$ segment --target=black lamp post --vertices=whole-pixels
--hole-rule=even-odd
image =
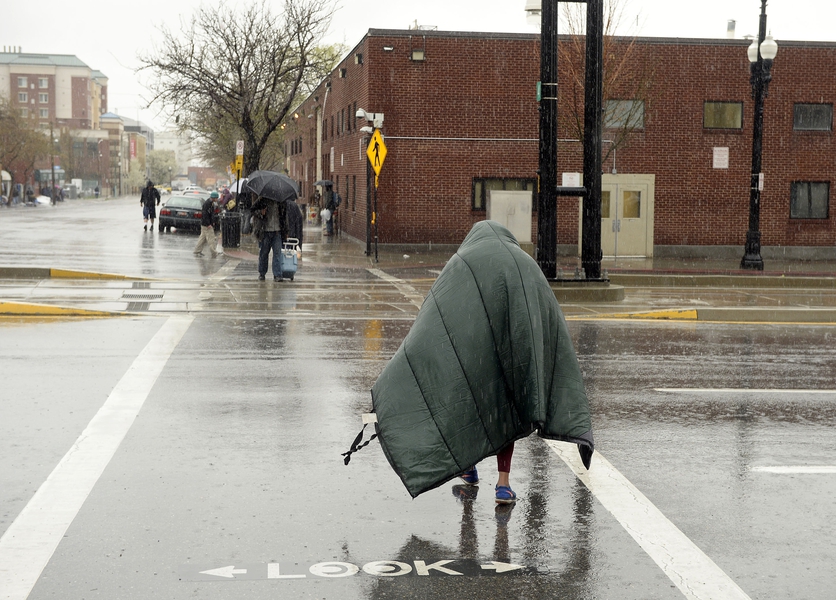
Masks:
[[[546,278],[551,279],[556,278],[557,237],[556,233],[557,207],[557,117],[558,13],[557,0],[541,0],[541,39],[539,141],[539,161],[538,168],[539,182],[537,212],[537,222],[538,226],[536,259]]]
[[[752,153],[752,165],[750,185],[749,225],[746,237],[745,249],[740,268],[747,269],[764,270],[763,260],[760,254],[761,249],[759,224],[760,212],[760,195],[762,187],[762,150],[764,99],[767,98],[773,60],[777,54],[778,47],[771,35],[766,35],[767,16],[765,11],[767,0],[761,0],[761,12],[758,38],[748,47],[748,56],[750,63],[750,80],[754,105]]]
[[[525,9],[532,15],[539,13],[541,18],[540,126],[538,175],[539,179],[537,214],[538,223],[536,260],[547,279],[556,279],[557,233],[557,197],[582,197],[582,262],[587,280],[600,280],[601,276],[601,144],[603,25],[603,0],[560,0],[572,2],[585,2],[587,6],[587,21],[584,94],[584,130],[583,187],[557,186],[557,97],[558,75],[558,0],[542,0],[537,11],[538,0],[529,0]]]

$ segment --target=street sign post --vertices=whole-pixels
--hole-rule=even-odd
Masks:
[[[387,153],[388,152],[379,129],[375,129],[367,149],[367,156],[373,169],[375,172],[375,188],[378,188],[378,178]]]
[[[374,207],[371,213],[371,219],[370,224],[373,225],[375,234],[375,261],[378,262],[378,230],[377,207],[377,190],[379,182],[379,175],[387,153],[387,149],[379,129],[375,129],[373,134],[369,142],[366,153],[370,164],[375,173],[374,190]]]

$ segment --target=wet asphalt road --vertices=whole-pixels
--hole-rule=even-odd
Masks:
[[[0,534],[6,533],[75,442],[126,380],[133,391],[147,386],[138,411],[34,584],[29,598],[529,598],[534,599],[831,598],[833,594],[834,525],[836,466],[836,364],[831,326],[573,320],[569,324],[592,403],[599,473],[608,463],[660,512],[585,487],[551,446],[533,436],[517,445],[510,477],[521,499],[512,509],[497,510],[491,493],[496,474],[492,458],[478,465],[483,481],[477,492],[451,483],[411,500],[374,441],[344,466],[341,457],[360,428],[360,414],[370,407],[369,388],[408,331],[417,308],[411,294],[429,283],[381,280],[365,271],[329,263],[313,234],[310,255],[318,259],[292,285],[259,287],[246,260],[233,265],[224,281],[271,296],[271,310],[166,312],[109,319],[9,319],[0,321],[0,346],[4,375],[0,429]],[[151,234],[117,230],[113,216],[98,253],[82,249],[91,217],[76,225],[69,209],[60,220],[35,222],[21,212],[14,233],[1,241],[9,265],[8,237],[44,262],[57,247],[61,264],[119,266],[138,261],[154,277],[164,270],[183,287],[203,285],[232,259],[196,259],[186,254],[197,237],[156,235],[154,259],[132,256]],[[670,523],[711,561],[695,571],[673,568],[684,550],[663,533]],[[0,585],[31,569],[34,553],[0,563]],[[163,353],[161,339],[173,327],[181,334]],[[700,587],[719,578],[711,563],[728,578],[717,589]],[[630,510],[651,515],[647,521],[629,521]],[[306,298],[303,309],[286,297],[296,292]],[[79,248],[79,259],[65,256],[66,248]],[[59,494],[46,507],[69,503]]]

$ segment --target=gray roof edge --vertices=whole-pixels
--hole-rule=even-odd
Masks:
[[[369,29],[365,37],[413,37],[420,36],[444,38],[510,39],[526,40],[531,39],[539,39],[541,33],[479,32],[424,30],[378,29]],[[752,39],[740,38],[696,38],[639,36],[635,37],[627,36],[616,36],[617,39],[632,40],[647,44],[694,45],[723,45],[734,46],[751,44]],[[777,38],[778,43],[793,47],[811,47],[832,48],[836,47],[835,41],[784,40]],[[561,38],[570,37],[570,34],[559,34]]]

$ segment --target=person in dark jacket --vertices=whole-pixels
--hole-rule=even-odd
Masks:
[[[148,229],[148,223],[150,218],[151,230],[153,232],[156,215],[156,211],[155,206],[158,206],[160,202],[160,193],[154,186],[152,181],[148,180],[146,185],[141,194],[140,203],[143,207],[144,229],[146,232]]]
[[[304,222],[305,218],[298,204],[293,202],[288,203],[287,210],[288,238],[294,238],[298,240],[298,248],[301,252],[303,238]]]
[[[258,264],[259,280],[265,280],[268,267],[268,258],[272,250],[272,271],[275,282],[283,282],[282,253],[282,243],[288,236],[287,203],[275,201],[261,196],[253,206],[253,211],[263,222],[263,231],[261,232]]]
[[[220,196],[217,191],[210,193],[210,197],[205,200],[202,206],[201,225],[201,231],[200,236],[194,250],[194,255],[202,255],[202,250],[205,245],[209,247],[212,257],[216,257],[218,253],[216,249],[216,241],[214,227],[214,217],[216,205]]]

